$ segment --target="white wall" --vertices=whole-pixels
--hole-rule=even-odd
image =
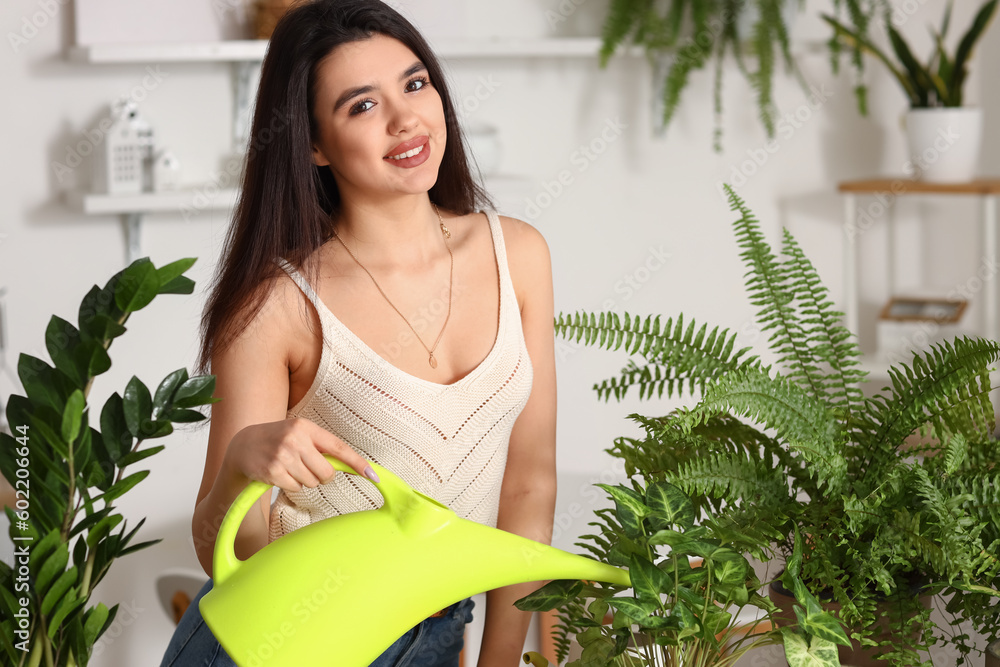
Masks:
[[[798,61],[805,79],[828,99],[814,110],[807,94],[790,78],[778,77],[776,92],[781,109],[806,120],[778,137],[778,148],[760,167],[747,162],[766,145],[749,88],[732,65],[726,68],[724,153],[712,153],[711,74],[694,75],[672,127],[664,136],[656,130],[650,68],[642,58],[619,58],[600,70],[595,59],[478,59],[448,63],[458,99],[479,101],[467,119],[498,125],[504,150],[501,172],[528,177],[527,194],[504,200],[503,213],[530,220],[546,235],[553,255],[557,311],[600,310],[610,303],[618,312],[683,314],[741,331],[749,344],[756,340],[731,224],[734,217],[720,195],[719,183],[736,179],[740,169],[754,172],[739,189],[772,240],[788,225],[818,267],[836,300],[842,301],[840,206],[836,181],[898,172],[906,157],[897,120],[906,107],[902,96],[882,70],[870,66],[871,117],[857,116],[848,76],[833,78],[824,54],[802,52]],[[51,313],[73,320],[80,299],[92,283],[102,284],[125,263],[120,223],[113,216],[86,217],[63,204],[60,191],[87,179],[86,163],[61,182],[54,169],[107,112],[108,101],[141,85],[148,72],[145,65],[86,66],[68,62],[63,55],[74,35],[70,4],[62,5],[17,52],[7,43],[46,3],[41,0],[18,0],[0,5],[3,159],[0,164],[0,287],[6,287],[10,365],[20,351],[44,357],[43,332]],[[132,521],[148,517],[139,539],[165,538],[162,544],[119,561],[97,592],[99,599],[129,604],[121,619],[129,625],[92,663],[97,667],[122,667],[157,662],[172,629],[155,602],[153,579],[159,571],[176,566],[197,567],[190,545],[189,520],[202,469],[207,429],[193,428],[170,437],[167,449],[152,460],[152,475],[118,505]],[[171,213],[149,216],[143,229],[142,250],[158,265],[191,255],[200,259],[189,274],[199,285],[194,296],[164,296],[129,321],[130,332],[111,348],[115,366],[93,388],[94,409],[135,374],[152,386],[173,369],[195,363],[198,319],[227,224],[226,212],[205,212],[189,221]],[[601,475],[615,476],[613,460],[603,451],[617,435],[637,433],[625,417],[629,412],[664,413],[678,402],[598,404],[590,387],[622,367],[624,356],[559,344],[560,540],[566,547],[586,525],[586,515],[567,508],[576,500],[589,513],[580,491]],[[205,182],[218,172],[229,146],[231,105],[229,68],[221,64],[168,64],[155,69],[162,81],[150,85],[139,108],[181,160],[188,183]],[[905,279],[917,282],[934,249],[932,277],[949,285],[974,275],[977,248],[971,206],[940,202],[901,209],[902,229],[928,241],[906,241],[918,257],[902,267]],[[559,0],[522,0],[505,13],[484,0],[471,6],[473,32],[484,35],[486,25],[503,34],[545,33],[544,9],[559,7]],[[887,296],[879,274],[885,236],[875,227],[863,238],[865,325]],[[988,113],[986,170],[1000,171],[1000,85],[994,75],[970,85]],[[564,34],[599,24],[604,1],[588,0],[553,32]],[[942,0],[926,0],[905,30],[916,34],[940,16]],[[1000,29],[994,24],[977,62],[995,66],[1000,58]],[[812,10],[800,18],[797,34],[822,38],[825,34]],[[608,140],[595,160],[579,160],[582,144],[601,148],[601,134]],[[973,3],[958,3],[954,25],[967,24]],[[559,195],[546,199],[564,169],[571,176]],[[0,375],[0,397],[16,390],[6,375]],[[659,252],[670,256],[659,268],[651,259]]]

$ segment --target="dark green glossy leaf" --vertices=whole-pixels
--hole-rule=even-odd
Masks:
[[[111,461],[116,463],[131,449],[133,442],[133,437],[129,430],[125,415],[123,399],[116,392],[106,401],[101,414],[101,427],[102,439]]]
[[[142,437],[142,422],[151,418],[152,404],[151,398],[148,388],[134,375],[126,387],[122,400],[125,420],[129,432],[136,437]]]
[[[165,445],[158,445],[156,446],[150,447],[132,452],[122,457],[118,465],[123,468],[129,465],[132,465],[161,451],[165,448]]]
[[[167,284],[188,270],[198,259],[194,257],[190,257],[174,261],[161,267],[156,270],[157,276],[161,286]]]
[[[164,378],[156,389],[153,399],[154,416],[158,417],[161,410],[171,401],[175,391],[181,385],[188,379],[188,373],[186,368],[181,368],[171,373]]]
[[[89,548],[94,549],[97,543],[102,540],[123,520],[123,516],[119,514],[112,514],[104,517],[93,526],[88,532],[86,541]]]
[[[74,350],[81,342],[79,331],[70,323],[57,316],[53,315],[48,323],[45,334],[45,340],[46,348],[56,368],[61,371],[81,387],[85,383],[74,360]]]
[[[195,407],[209,402],[215,389],[215,375],[201,375],[190,378],[178,387],[173,398],[174,407],[185,408]]]
[[[204,414],[199,411],[181,408],[174,408],[166,416],[166,418],[175,423],[191,423],[201,421],[207,418]]]
[[[108,503],[121,496],[145,478],[149,474],[149,470],[143,470],[129,475],[125,477],[118,482],[114,484],[103,494],[102,498]]]
[[[143,308],[153,300],[160,290],[160,285],[155,268],[148,258],[140,258],[132,263],[123,273],[115,286],[115,302],[118,308],[125,312],[134,312]]]
[[[28,398],[36,405],[47,405],[61,414],[66,398],[77,388],[65,374],[59,372],[40,359],[23,353],[19,356],[18,369],[18,376],[24,388]]]
[[[105,313],[98,313],[81,322],[80,330],[83,337],[89,338],[98,343],[119,337],[128,330],[122,325]]]
[[[185,276],[179,276],[159,288],[159,294],[189,294],[193,293],[195,285],[194,281]]]

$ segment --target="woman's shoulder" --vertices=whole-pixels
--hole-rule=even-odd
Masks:
[[[542,233],[535,227],[529,223],[520,219],[504,215],[498,215],[506,251],[508,268],[521,308],[534,292],[552,283],[551,257],[548,245]]]

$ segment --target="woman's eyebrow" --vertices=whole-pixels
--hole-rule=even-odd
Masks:
[[[351,99],[357,96],[369,93],[378,89],[378,87],[373,85],[367,85],[348,89],[337,98],[334,108],[335,113],[338,110]],[[426,71],[426,67],[421,61],[417,61],[403,72],[399,78],[401,82],[416,73],[422,71]]]

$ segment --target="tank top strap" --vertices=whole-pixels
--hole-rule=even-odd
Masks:
[[[505,299],[501,297],[501,306],[512,302],[509,300],[514,299],[515,310],[518,310],[516,306],[516,298],[507,260],[507,255],[499,216],[496,210],[485,210],[490,226],[496,258],[501,289],[509,295],[510,299]]]
[[[293,265],[283,258],[278,258],[275,261],[289,276],[298,286],[310,301],[316,309],[318,313],[322,313],[325,306],[321,302],[318,296],[308,282]]]

